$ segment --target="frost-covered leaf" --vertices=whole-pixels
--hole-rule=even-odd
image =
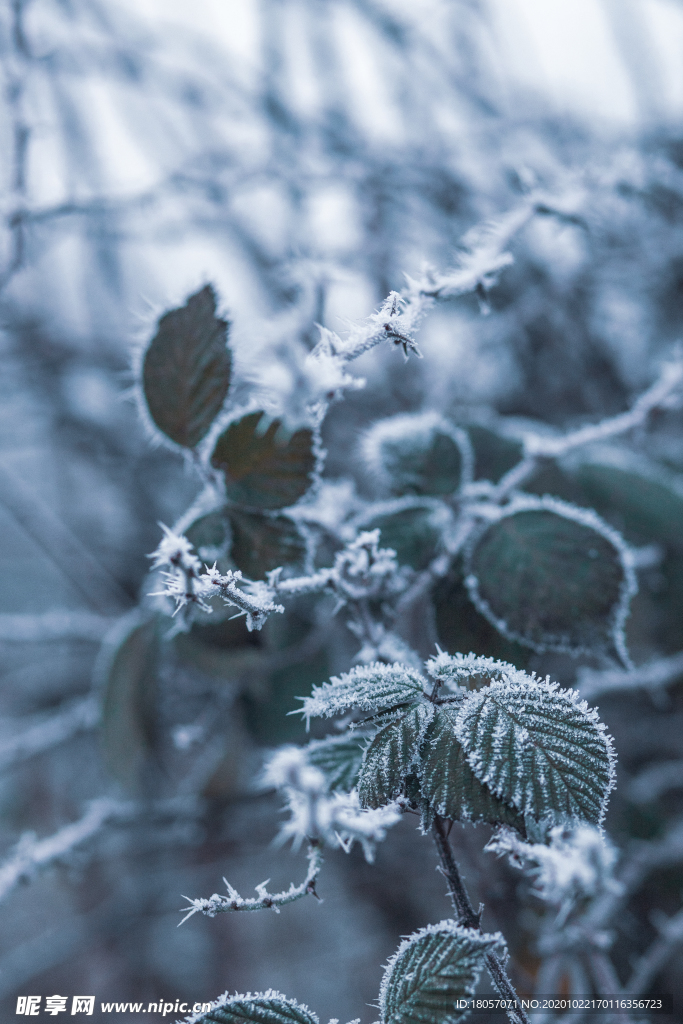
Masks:
[[[480,534],[469,555],[466,582],[475,605],[501,632],[539,651],[550,649],[575,652],[600,651],[621,652],[623,648],[622,632],[630,598],[635,590],[634,577],[624,558],[624,547],[619,536],[593,513],[548,498],[528,500],[525,505],[504,515]]]
[[[447,521],[450,516],[443,517],[443,509],[427,508],[423,506],[417,506],[386,512],[381,512],[359,521],[357,525],[364,530],[380,529],[382,548],[392,548],[396,553],[399,565],[408,565],[417,570],[425,569],[434,557],[444,524],[444,517]]]
[[[229,516],[232,535],[231,557],[235,565],[247,577],[253,580],[263,579],[267,572],[279,566],[295,566],[302,567],[306,556],[306,542],[294,521],[286,515],[269,515],[232,508]]]
[[[466,1013],[456,1007],[457,1000],[473,995],[487,953],[496,947],[501,941],[500,935],[490,935],[462,927],[450,919],[420,930],[404,940],[386,966],[379,997],[379,1004],[382,1024],[449,1024],[462,1018]]]
[[[506,436],[499,434],[488,428],[477,424],[469,424],[466,428],[474,453],[474,479],[486,479],[496,484],[503,475],[516,465],[521,459],[523,455],[523,446],[520,442]]]
[[[456,737],[454,727],[457,711],[439,707],[427,736],[427,741],[421,757],[420,776],[421,794],[428,804],[431,812],[453,820],[482,821],[494,824],[507,824],[524,834],[524,820],[521,814],[492,793],[475,775],[468,762],[464,749]]]
[[[220,509],[202,516],[197,519],[183,532],[195,549],[200,560],[205,563],[211,564],[225,558],[229,551],[231,536],[226,510]]]
[[[453,493],[461,484],[471,479],[472,459],[471,446],[465,433],[434,413],[402,414],[375,423],[367,432],[363,440],[363,454],[374,480],[395,495],[411,494],[440,496]]]
[[[144,774],[154,745],[157,701],[159,642],[156,620],[141,621],[137,612],[130,621],[124,621],[123,630],[114,640],[109,648],[105,644],[99,670],[101,678],[102,698],[101,742],[104,762],[108,770],[128,791],[137,792],[144,784]]]
[[[532,654],[529,648],[503,635],[474,605],[464,582],[463,560],[457,557],[446,576],[436,581],[432,594],[434,603],[435,621],[439,643],[447,650],[469,652],[513,663],[519,668],[524,668]]]
[[[605,812],[608,796],[614,784],[614,757],[611,742],[597,716],[575,692],[560,690],[555,683],[537,681],[519,671],[507,681],[497,682],[482,690],[470,692],[459,705],[455,718],[455,732],[466,753],[469,764],[476,776],[500,799],[535,818],[552,817],[559,821],[574,818],[600,825]]]
[[[312,741],[306,748],[308,760],[324,774],[329,791],[339,790],[347,792],[356,787],[367,738],[357,731],[337,736],[329,736],[319,741]]]
[[[430,677],[448,690],[456,693],[461,689],[478,689],[492,681],[501,680],[506,672],[516,672],[515,665],[488,657],[478,656],[472,653],[466,655],[459,653],[451,656],[439,649],[438,654],[429,659],[425,664]]]
[[[419,673],[398,663],[391,665],[374,663],[357,667],[339,677],[332,677],[330,682],[314,688],[310,697],[304,698],[302,713],[308,721],[312,717],[330,717],[354,709],[377,712],[410,702],[423,693],[428,683]]]
[[[419,750],[428,727],[434,715],[434,705],[421,703],[413,706],[404,714],[379,731],[367,748],[359,774],[358,790],[361,807],[382,807],[403,793],[406,778],[417,764]]]
[[[157,427],[175,443],[187,448],[195,448],[206,435],[222,407],[228,392],[231,374],[231,354],[227,344],[229,322],[216,317],[216,298],[212,287],[208,285],[188,299],[185,306],[168,312],[160,318],[157,331],[144,356],[142,372],[143,391],[150,414]]]
[[[312,429],[304,428],[289,434],[280,419],[269,420],[264,412],[258,411],[246,415],[231,423],[217,440],[211,459],[212,465],[225,473],[226,492],[228,499],[237,504],[262,509],[279,509],[292,505],[304,495],[311,485],[317,461],[315,438]]]
[[[197,1013],[185,1018],[186,1024],[319,1024],[318,1017],[304,1006],[272,989],[262,993],[248,993],[244,995],[223,996],[214,1002],[210,1010]]]

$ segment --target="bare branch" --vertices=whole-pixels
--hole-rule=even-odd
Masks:
[[[673,682],[683,674],[683,652],[655,660],[627,671],[615,670],[598,670],[587,668],[579,669],[577,687],[584,698],[591,700],[601,694],[644,688],[644,689],[657,690]]]
[[[31,726],[10,739],[0,743],[0,771],[69,740],[79,733],[90,730],[98,724],[100,716],[100,703],[95,697],[90,696],[73,704],[69,707]]]

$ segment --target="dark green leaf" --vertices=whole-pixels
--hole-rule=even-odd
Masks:
[[[466,584],[478,609],[504,634],[539,651],[551,649],[575,652],[620,650],[622,629],[629,599],[635,588],[632,572],[627,569],[617,538],[597,517],[557,502],[548,508],[539,501],[539,507],[509,513],[487,528],[478,538],[468,559]]]
[[[216,1005],[209,1011],[196,1018],[196,1024],[319,1024],[317,1016],[305,1007],[269,989],[269,992],[232,996],[218,1000]]]
[[[306,554],[306,542],[294,521],[285,515],[266,515],[256,512],[248,512],[234,508],[230,512],[230,523],[232,535],[231,557],[236,567],[243,572],[246,577],[256,580],[263,579],[268,571],[281,566],[296,566],[302,570]]]
[[[431,812],[453,820],[482,821],[493,824],[504,824],[514,827],[524,835],[524,818],[520,813],[493,794],[475,775],[468,763],[465,751],[455,735],[454,726],[457,711],[439,707],[428,734],[421,757],[421,793],[428,804]]]
[[[308,759],[316,767],[322,771],[326,778],[329,791],[339,790],[348,792],[356,786],[367,738],[357,731],[341,735],[328,737],[319,741],[312,741],[306,748]]]
[[[220,509],[196,519],[184,533],[195,549],[200,559],[205,563],[211,565],[215,562],[225,561],[229,553],[231,542],[231,533],[227,516],[227,510]]]
[[[483,479],[496,483],[512,468],[521,460],[523,453],[523,447],[521,442],[499,434],[483,426],[473,424],[467,425],[466,430],[474,451],[474,479]]]
[[[439,496],[454,493],[463,481],[471,478],[471,449],[466,434],[435,414],[427,413],[414,415],[400,415],[377,422],[370,428],[365,437],[363,447],[368,465],[376,480],[381,480],[389,491],[396,495],[410,494]]]
[[[560,821],[575,817],[599,825],[603,818],[609,793],[614,783],[613,754],[611,743],[596,715],[574,692],[559,690],[556,684],[542,683],[520,673],[518,682],[497,682],[482,690],[470,692],[459,705],[455,718],[455,731],[475,775],[501,800],[538,820],[549,815]]]
[[[224,472],[227,496],[230,501],[246,506],[264,509],[277,509],[291,506],[304,495],[311,485],[317,459],[313,431],[305,427],[289,435],[279,419],[268,421],[265,412],[255,412],[246,415],[230,424],[217,440],[211,459],[212,466]]]
[[[102,674],[102,718],[101,739],[104,763],[111,774],[133,793],[143,790],[154,744],[157,711],[158,664],[159,648],[157,624],[155,620],[141,622],[138,614],[130,621],[109,651],[105,650]]]
[[[418,752],[428,726],[434,715],[434,706],[425,702],[415,705],[397,719],[379,731],[366,750],[359,776],[358,789],[361,807],[382,807],[404,792],[405,780],[417,763]]]
[[[512,663],[519,668],[525,668],[531,655],[528,648],[502,635],[477,609],[472,602],[464,582],[464,571],[461,559],[456,559],[448,574],[436,582],[433,591],[433,596],[437,634],[441,645],[447,650],[469,652],[484,656],[489,656]]]
[[[187,448],[195,448],[206,435],[222,407],[228,392],[231,374],[231,353],[227,346],[229,322],[216,317],[216,298],[212,287],[208,285],[188,299],[185,306],[171,311],[160,318],[157,331],[144,356],[142,377],[144,394],[151,417],[159,429],[177,444]]]
[[[390,709],[401,704],[414,702],[416,697],[422,694],[428,683],[419,673],[398,663],[391,665],[374,663],[352,668],[350,672],[314,688],[310,697],[305,698],[302,712],[307,719],[314,717],[330,717],[356,708],[362,710],[377,712]]]
[[[396,553],[399,564],[408,565],[419,571],[427,567],[436,554],[436,548],[441,536],[445,518],[443,514],[444,510],[417,506],[384,513],[380,513],[358,522],[358,528],[365,530],[381,529],[380,545],[384,548],[392,548]]]
[[[420,930],[404,941],[387,965],[380,992],[379,1001],[382,1024],[451,1024],[466,1015],[467,1011],[457,1008],[457,1000],[473,995],[487,953],[501,942],[499,935],[489,935],[459,926],[454,921],[448,920]]]

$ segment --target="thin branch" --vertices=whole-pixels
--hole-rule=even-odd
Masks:
[[[437,816],[432,827],[432,832],[441,861],[441,867],[449,887],[449,894],[459,923],[466,927],[481,931],[481,921],[482,907],[475,913],[455,860],[443,819]],[[495,953],[489,952],[486,956],[487,969],[495,988],[503,999],[512,1001],[515,1007],[519,1007],[519,999],[505,968],[504,962]],[[507,1014],[512,1024],[531,1024],[527,1015],[522,1009],[507,1009]]]
[[[627,671],[613,670],[598,670],[587,668],[579,669],[577,687],[584,698],[591,700],[600,694],[610,693],[642,688],[656,690],[673,682],[683,674],[683,651],[670,656],[661,658]]]
[[[663,968],[675,951],[683,942],[683,909],[674,916],[658,923],[659,938],[655,940],[638,961],[624,990],[626,994],[635,996],[647,991],[651,983]]]
[[[62,639],[101,641],[116,619],[86,611],[60,611],[56,610],[39,614],[14,614],[6,613],[0,614],[0,642],[44,642]]]
[[[25,729],[17,735],[0,743],[0,771],[69,740],[80,733],[92,729],[98,724],[100,717],[100,702],[94,697],[90,696],[73,704],[69,707]]]
[[[253,911],[271,909],[278,913],[280,907],[296,901],[310,894],[319,900],[315,887],[317,878],[323,863],[322,850],[319,841],[310,840],[308,850],[308,869],[305,879],[298,885],[292,883],[288,889],[276,894],[269,893],[266,888],[268,880],[256,886],[257,897],[244,898],[223,878],[229,895],[214,894],[209,898],[194,898],[184,897],[192,907],[187,913],[185,908],[179,912],[186,913],[178,927],[198,912],[212,918],[222,912]]]

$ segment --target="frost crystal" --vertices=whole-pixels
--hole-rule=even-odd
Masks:
[[[331,681],[313,689],[311,697],[303,698],[304,704],[301,712],[309,724],[311,717],[330,717],[355,708],[363,710],[379,711],[416,698],[424,693],[428,683],[419,673],[398,663],[391,665],[373,663],[368,665],[360,666],[339,677],[332,677]]]
[[[557,826],[549,830],[550,845],[525,843],[512,830],[502,829],[485,848],[501,856],[507,855],[512,865],[526,872],[533,879],[533,892],[545,902],[558,907],[573,904],[576,900],[593,897],[606,890],[618,891],[619,885],[613,877],[613,871],[617,858],[617,851],[596,827],[583,823],[573,827]]]

